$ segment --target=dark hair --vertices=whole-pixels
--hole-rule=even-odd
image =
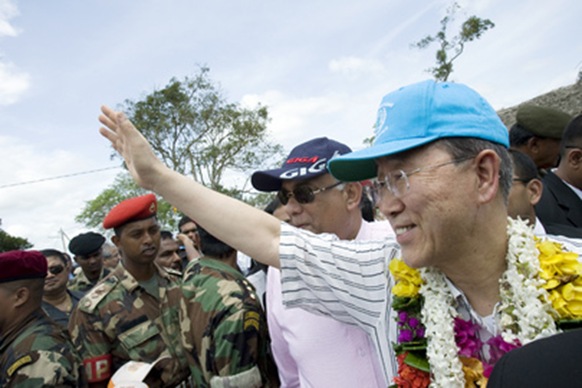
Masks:
[[[275,196],[264,209],[264,211],[272,215],[279,207],[283,206],[281,202],[278,198],[279,197]]]
[[[66,257],[62,252],[55,249],[44,249],[39,252],[47,258],[51,256],[55,256],[56,257],[66,266],[68,265],[68,261]]]
[[[368,193],[368,190],[364,187],[359,205],[359,206],[363,219],[369,222],[375,221],[375,211],[374,206],[370,197]]]
[[[533,179],[540,179],[539,174],[537,167],[532,159],[526,154],[514,149],[510,149],[509,152],[512,158],[513,164],[514,172],[518,179],[522,180],[525,184]]]
[[[191,222],[195,223],[191,218],[185,215],[179,220],[178,227],[179,230],[184,224]]]
[[[160,231],[161,240],[172,239],[173,239],[173,234],[169,231],[165,230],[161,230],[163,231]]]
[[[203,254],[209,256],[220,259],[225,258],[235,252],[233,248],[226,244],[209,233],[202,227],[198,226],[198,232],[200,239],[201,250]]]
[[[563,133],[561,142],[560,155],[562,157],[564,156],[567,150],[566,146],[578,146],[582,147],[582,115],[578,115],[571,120],[566,127]]]
[[[526,144],[529,139],[535,136],[532,132],[526,129],[518,124],[514,124],[509,131],[509,139],[511,147],[518,147]]]
[[[444,148],[456,159],[462,159],[476,156],[480,152],[487,149],[493,150],[501,159],[499,175],[500,190],[505,203],[508,203],[509,192],[512,186],[513,168],[510,156],[507,148],[500,144],[481,139],[458,137],[440,139],[435,144]]]

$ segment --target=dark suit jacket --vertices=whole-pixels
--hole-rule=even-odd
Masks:
[[[495,366],[486,388],[513,388],[526,387],[530,388],[577,387],[582,387],[582,329],[576,329],[531,343],[523,347],[511,351],[502,357]]]
[[[573,237],[579,237],[579,234],[573,233],[568,233],[568,228],[582,228],[582,201],[571,188],[566,185],[561,179],[552,172],[548,172],[543,181],[544,187],[541,199],[535,207],[536,214],[548,232],[551,233],[548,229],[562,225],[568,226],[565,233],[559,233],[566,236]]]

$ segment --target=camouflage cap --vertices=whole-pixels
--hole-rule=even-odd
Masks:
[[[47,260],[40,252],[36,251],[13,250],[6,252],[0,254],[0,283],[26,279],[43,278],[47,276]]]
[[[572,118],[569,114],[553,108],[540,106],[529,104],[524,104],[518,107],[516,118],[517,124],[537,136],[549,138],[560,139],[566,126]]]

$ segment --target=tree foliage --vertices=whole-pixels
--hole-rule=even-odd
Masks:
[[[459,33],[451,38],[448,37],[447,30],[450,24],[454,22],[456,13],[461,7],[455,2],[447,9],[447,13],[440,22],[441,28],[436,34],[427,36],[411,46],[421,49],[425,49],[435,41],[439,47],[435,53],[436,65],[426,70],[432,73],[436,80],[447,81],[453,70],[453,63],[463,52],[467,43],[480,38],[486,31],[495,26],[491,20],[487,19],[482,19],[474,15],[469,17],[462,23]]]
[[[256,109],[243,108],[237,104],[227,102],[219,89],[208,77],[209,68],[201,67],[199,73],[192,77],[187,77],[181,81],[174,78],[163,89],[155,91],[140,101],[126,100],[122,108],[150,142],[155,152],[169,167],[186,175],[190,175],[197,181],[214,190],[222,191],[227,190],[222,181],[226,170],[245,172],[258,167],[268,159],[281,152],[281,146],[269,143],[267,133],[268,113],[267,108],[259,105]]]
[[[182,80],[172,78],[166,86],[147,95],[137,101],[126,99],[120,108],[149,141],[154,151],[166,165],[182,174],[192,176],[195,180],[212,189],[237,198],[261,205],[263,199],[245,198],[246,192],[237,187],[229,187],[225,177],[226,172],[244,173],[247,177],[251,170],[269,168],[271,164],[280,161],[282,147],[269,141],[267,129],[268,117],[267,108],[259,105],[252,110],[227,101],[218,87],[209,77],[209,68],[200,67],[199,72],[192,77],[186,77]],[[127,198],[146,193],[136,185],[128,174],[124,173],[118,176],[113,184],[88,203],[75,220],[93,228],[99,228],[104,217],[114,205]],[[165,227],[175,229],[177,213],[167,202],[161,201],[158,207],[158,218]]]
[[[5,230],[0,229],[0,252],[4,252],[12,250],[22,250],[32,248],[33,245],[26,239],[24,238],[13,236],[4,231]]]

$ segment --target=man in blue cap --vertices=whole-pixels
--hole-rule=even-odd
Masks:
[[[281,268],[283,300],[287,306],[299,306],[359,326],[367,332],[376,346],[387,381],[402,385],[417,383],[451,387],[485,383],[493,364],[508,350],[557,331],[547,295],[538,276],[539,259],[532,230],[525,223],[508,219],[507,200],[512,178],[508,133],[494,110],[478,93],[462,84],[426,81],[400,88],[384,97],[379,108],[374,145],[367,149],[333,158],[329,163],[330,173],[339,181],[359,181],[375,177],[379,209],[389,221],[397,236],[379,241],[342,241],[330,235],[315,235],[282,223],[258,210],[210,190],[164,166],[154,155],[146,141],[123,114],[102,107],[101,132],[123,156],[138,184],[156,191],[219,238],[263,263]],[[564,301],[562,314],[573,313],[568,302]]]

